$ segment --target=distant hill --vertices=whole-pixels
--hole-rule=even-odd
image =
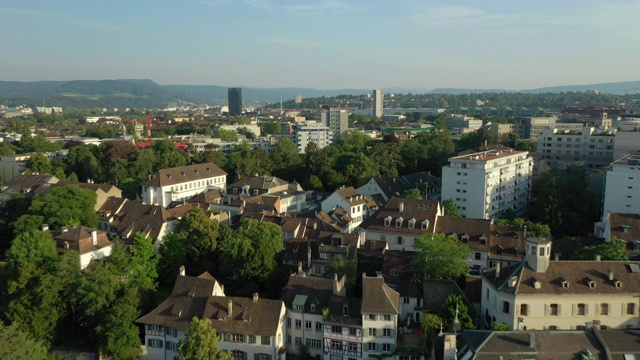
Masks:
[[[168,102],[219,105],[227,104],[227,87],[211,85],[160,85],[149,79],[119,79],[113,80],[36,81],[31,82],[0,81],[0,103],[19,104],[26,104],[30,106],[52,106],[84,108],[106,107],[111,108],[165,108]],[[382,89],[387,93],[412,93],[419,94],[434,93],[461,94],[496,92],[501,93],[580,92],[595,90],[605,93],[621,95],[640,92],[640,81],[550,87],[520,91],[500,89],[478,89],[440,88],[432,90],[400,88],[396,87]],[[292,100],[298,94],[305,98],[335,97],[341,95],[359,95],[371,93],[372,89],[347,89],[325,90],[289,87],[281,88],[257,88],[243,87],[243,99],[246,105],[261,105],[267,102],[276,103],[282,100]]]

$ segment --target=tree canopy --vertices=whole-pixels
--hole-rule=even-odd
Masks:
[[[446,237],[441,234],[424,234],[414,242],[414,247],[417,253],[413,263],[425,278],[448,279],[455,279],[466,274],[469,266],[467,262],[467,257],[469,250],[466,245],[459,244],[457,238],[451,237]]]
[[[221,350],[218,345],[218,335],[212,325],[211,320],[207,318],[201,319],[194,317],[189,324],[184,338],[179,342],[178,349],[179,355],[175,358],[178,360],[233,360],[233,355],[229,352]]]
[[[575,260],[595,260],[596,255],[600,255],[602,260],[619,261],[626,261],[630,259],[626,250],[626,241],[614,238],[610,242],[598,245],[582,247],[575,254],[573,258]]]
[[[449,326],[453,323],[456,317],[456,311],[458,312],[457,317],[460,324],[463,329],[474,329],[475,327],[470,309],[468,305],[468,300],[461,295],[456,294],[452,294],[447,297],[442,305],[441,317],[446,325]]]

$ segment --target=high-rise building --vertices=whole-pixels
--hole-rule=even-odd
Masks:
[[[624,156],[610,164],[605,173],[605,178],[603,202],[603,216],[610,212],[613,213],[640,213],[640,203],[637,198],[638,190],[640,187],[640,152],[634,152]]]
[[[229,116],[237,116],[242,114],[242,107],[243,103],[242,98],[242,88],[228,88],[228,94]]]
[[[302,96],[298,94],[299,95],[295,95],[294,101],[296,104],[300,104],[302,101]]]
[[[383,118],[383,91],[378,89],[374,89],[373,92],[373,107],[372,105],[373,111],[372,113],[373,117]]]
[[[316,115],[316,120],[322,123],[329,128],[333,135],[333,141],[335,142],[347,133],[348,127],[348,110],[336,107],[328,107],[328,106],[321,109]]]
[[[492,219],[499,218],[505,211],[510,210],[519,215],[526,211],[530,198],[533,160],[527,151],[516,151],[510,148],[503,147],[487,151],[449,158],[449,165],[442,167],[442,201],[453,199],[458,207],[460,215],[467,218],[484,219]]]

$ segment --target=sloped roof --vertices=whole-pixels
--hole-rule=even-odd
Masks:
[[[82,255],[113,244],[108,238],[107,233],[104,231],[80,225],[65,232],[61,233],[55,237],[59,249],[66,250],[72,250]],[[97,240],[98,240],[96,245],[93,244],[92,237],[92,231],[96,230]],[[69,245],[68,249],[63,248],[65,243]]]
[[[472,249],[476,251],[484,251],[488,252],[490,248],[489,244],[491,231],[491,220],[466,218],[447,216],[440,216],[437,221],[435,233],[442,233],[448,236],[455,236],[459,241],[464,243]],[[484,236],[486,242],[482,243],[479,239]]]
[[[328,306],[329,299],[333,294],[333,279],[298,275],[290,277],[286,287],[282,291],[280,298],[288,309],[293,309],[293,302],[298,295],[302,295],[307,296],[304,306],[304,313],[322,314],[322,310]],[[314,311],[311,310],[311,304],[314,304]]]
[[[19,193],[24,194],[34,192],[45,184],[50,184],[55,183],[59,181],[55,176],[47,174],[22,174],[5,183],[2,187],[4,193],[7,189],[11,189]]]
[[[454,280],[442,279],[424,279],[422,283],[424,296],[423,309],[428,312],[435,313],[440,312],[442,305],[447,297],[452,294],[465,296],[465,295]]]
[[[362,283],[363,288],[362,293],[362,303],[361,310],[363,314],[399,314],[400,304],[400,298],[399,293],[390,288],[384,281],[383,277],[373,277],[363,276]]]
[[[615,237],[624,240],[628,242],[634,240],[640,240],[640,214],[611,213],[609,214],[610,220],[610,224],[611,238]]]
[[[367,204],[368,202],[368,196],[362,195],[353,187],[347,187],[334,191],[346,201],[352,205]]]
[[[107,219],[111,227],[115,227],[119,236],[124,239],[134,235],[137,232],[141,232],[151,237],[154,241],[157,239],[164,224],[177,219],[170,211],[163,207],[155,205],[148,205],[141,202],[120,198],[110,197],[98,211],[102,219]]]
[[[281,313],[284,303],[278,300],[244,298],[240,297],[211,296],[216,280],[209,275],[200,277],[178,276],[172,295],[152,311],[138,319],[138,323],[164,326],[185,331],[193,316],[211,319],[213,328],[219,333],[237,333],[255,335],[275,336],[277,332]],[[232,305],[232,310],[229,309],[229,301]]]
[[[158,170],[151,178],[152,179],[141,182],[141,186],[155,186],[153,187],[167,186],[192,181],[207,179],[212,177],[223,176],[228,174],[212,162],[208,163],[198,164]]]
[[[290,184],[284,180],[274,176],[262,175],[264,176],[247,176],[240,179],[231,184],[230,187],[235,188],[241,188],[248,185],[250,189],[255,189],[268,190],[272,188],[277,187]]]
[[[413,234],[418,236],[424,233],[432,233],[435,225],[439,205],[437,201],[430,200],[408,199],[395,197],[390,199],[388,203],[373,216],[366,219],[359,227],[371,231],[377,231],[390,233],[409,234]],[[428,220],[428,224],[427,229],[423,230],[421,225],[424,220]],[[399,228],[396,224],[396,220],[402,216],[403,221]],[[415,221],[413,229],[409,228],[409,221],[413,218]],[[391,223],[385,227],[385,218],[391,218]],[[400,204],[403,204],[403,211],[400,213]]]

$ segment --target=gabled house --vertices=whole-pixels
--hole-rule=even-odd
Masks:
[[[46,188],[60,181],[55,176],[47,174],[21,174],[6,183],[0,187],[0,201],[7,201],[12,195],[27,196],[34,196],[38,193],[39,189]]]
[[[227,173],[213,163],[204,163],[159,170],[147,180],[141,183],[142,189],[142,200],[145,204],[166,207],[171,203],[175,201],[185,201],[196,195],[212,190],[217,189],[223,191],[226,189],[226,177]]]
[[[377,203],[369,196],[360,194],[352,187],[338,189],[321,202],[321,209],[329,214],[333,218],[343,226],[343,232],[348,233],[354,232],[361,223],[371,215],[377,211],[378,207]]]
[[[111,238],[118,236],[126,242],[131,240],[136,233],[140,232],[151,238],[154,244],[155,249],[158,249],[165,235],[175,227],[177,219],[170,211],[163,207],[155,205],[148,205],[138,201],[129,200],[125,198],[112,198],[108,199],[98,211],[99,221],[98,228],[107,232]]]
[[[210,319],[220,339],[217,345],[223,350],[231,352],[235,359],[242,360],[258,359],[273,360],[286,358],[284,342],[285,326],[285,307],[283,301],[263,299],[255,292],[252,298],[234,297],[225,296],[223,287],[208,273],[195,277],[185,276],[182,270],[176,281],[172,294],[155,309],[138,319],[136,323],[145,324],[145,335],[146,359],[173,359],[177,354],[178,343],[185,335],[186,330],[193,317]]]
[[[442,211],[438,202],[430,200],[407,199],[394,197],[380,210],[374,215],[361,224],[360,228],[365,231],[367,240],[379,240],[386,241],[390,250],[400,250],[415,251],[413,245],[416,239],[426,233],[433,233],[435,228],[438,217],[442,215]]]
[[[371,196],[380,195],[385,203],[394,197],[400,197],[414,189],[419,189],[422,198],[433,200],[439,200],[441,186],[440,179],[427,172],[417,172],[419,173],[410,174],[399,177],[392,177],[387,174],[380,174],[373,177],[366,183],[357,189],[359,193]]]
[[[469,247],[468,263],[471,270],[479,273],[481,269],[487,269],[489,265],[489,259],[490,255],[492,227],[491,220],[465,218],[459,217],[442,216],[438,218],[435,232],[448,237],[453,237],[463,244]]]
[[[512,329],[561,330],[583,329],[592,326],[619,329],[639,327],[638,297],[640,296],[640,263],[624,261],[550,261],[551,241],[547,239],[526,238],[526,260],[503,268],[498,264],[495,270],[482,273],[482,289],[481,318],[485,327],[490,327],[493,322],[504,322]]]
[[[594,225],[594,235],[603,238],[605,243],[609,243],[613,239],[619,239],[626,242],[626,247],[628,252],[637,255],[640,253],[640,215],[633,213],[617,213],[607,212],[600,221]]]
[[[280,211],[293,213],[300,212],[306,209],[306,193],[302,188],[299,183],[295,182],[289,183],[277,177],[264,175],[260,176],[257,175],[244,177],[229,185],[227,192],[228,202],[232,203],[237,199],[248,198],[263,195],[263,197],[274,197],[279,199],[279,203]]]
[[[55,238],[57,247],[60,252],[73,252],[79,254],[81,269],[85,269],[92,260],[100,260],[110,255],[113,244],[105,231],[87,227],[82,225],[69,229],[62,227],[61,232]],[[43,224],[43,230],[48,231],[48,226]]]
[[[91,182],[83,183],[85,182],[58,181],[58,182],[49,186],[38,189],[37,193],[44,192],[49,188],[53,188],[58,186],[75,185],[84,189],[88,189],[95,192],[97,196],[95,208],[95,211],[98,211],[102,205],[106,202],[108,198],[115,197],[122,198],[122,190],[113,185],[107,184],[98,184]]]

